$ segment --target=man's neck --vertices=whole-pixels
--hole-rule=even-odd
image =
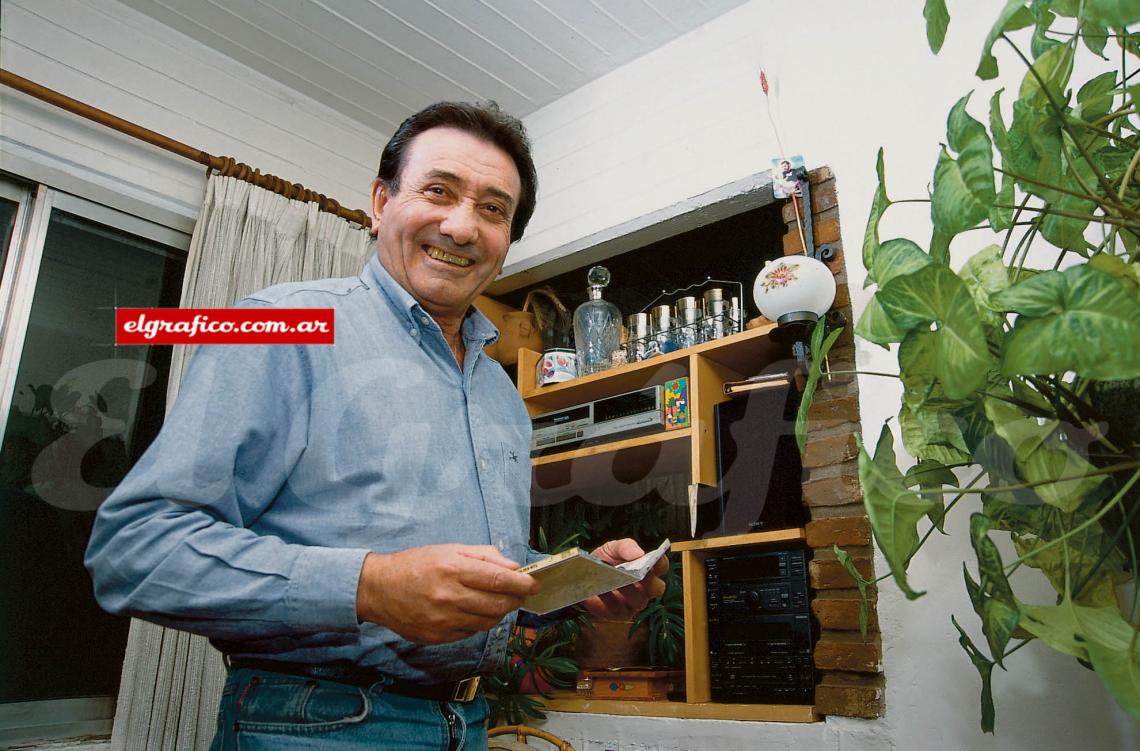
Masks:
[[[462,372],[465,356],[465,347],[462,336],[461,329],[462,320],[445,323],[436,318],[435,320],[440,327],[444,338],[455,357],[458,367]]]

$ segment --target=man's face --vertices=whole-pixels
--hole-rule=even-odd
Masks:
[[[373,227],[377,234],[379,258],[390,274],[440,323],[461,319],[473,301],[501,270],[510,242],[511,222],[521,194],[521,180],[511,157],[499,148],[462,130],[447,127],[430,129],[416,136],[408,146],[399,178],[399,190],[393,195],[377,180],[372,193]]]

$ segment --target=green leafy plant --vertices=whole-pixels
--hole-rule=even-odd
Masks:
[[[551,620],[536,629],[516,629],[509,640],[504,658],[487,681],[486,690],[489,700],[489,725],[521,724],[530,719],[545,719],[544,704],[535,694],[544,698],[551,698],[546,686],[562,689],[575,687],[578,665],[570,655],[570,648],[582,629],[593,626],[585,612],[572,607],[563,617]],[[570,517],[553,537],[548,537],[545,527],[538,526],[535,550],[553,554],[579,545],[589,533],[589,523],[579,517]]]
[[[651,665],[657,667],[682,667],[684,659],[684,612],[680,557],[674,557],[664,578],[665,590],[661,596],[650,601],[647,605],[635,618],[629,632],[631,639],[638,629],[646,629],[648,637],[647,642],[648,658]]]
[[[903,391],[897,422],[903,446],[918,463],[903,474],[896,461],[894,431],[885,424],[872,452],[860,441],[858,464],[867,515],[891,576],[909,600],[923,595],[908,579],[908,563],[936,531],[968,530],[977,567],[963,563],[964,583],[986,641],[977,646],[955,620],[960,643],[981,676],[981,728],[994,732],[993,667],[1009,669],[1011,655],[1034,638],[1092,668],[1119,706],[1140,721],[1140,601],[1135,587],[1140,514],[1140,144],[1135,76],[1140,37],[1127,29],[1140,20],[1140,4],[1134,0],[1013,0],[1005,4],[986,40],[976,75],[986,81],[999,75],[994,46],[1008,47],[1027,66],[1007,123],[1001,89],[991,96],[984,122],[973,117],[968,93],[951,108],[929,198],[932,233],[925,249],[908,238],[879,239],[880,218],[895,203],[886,189],[883,151],[877,161],[878,183],[861,252],[869,284],[877,286],[855,329],[859,336],[896,352]],[[1035,569],[1057,592],[1055,602],[1036,604],[1008,578],[1023,568]],[[926,0],[927,36],[933,52],[939,51],[950,23],[944,0]],[[981,504],[964,525],[949,518],[962,499],[977,495]],[[968,251],[975,230],[998,233],[999,242]],[[867,584],[841,549],[836,552],[865,596]],[[820,331],[812,342],[816,363],[829,348]],[[1008,536],[1016,553],[1010,561],[994,540]],[[812,390],[824,374],[813,368],[806,384]],[[1073,70],[1096,70],[1085,80],[1073,81]],[[1133,584],[1127,596],[1117,598],[1121,584]]]
[[[515,631],[508,642],[506,657],[488,679],[486,689],[489,699],[489,725],[522,724],[531,719],[545,719],[544,704],[535,694],[548,699],[552,696],[546,687],[557,689],[574,688],[579,666],[567,655],[570,647],[582,628],[588,627],[589,620],[583,612],[574,613],[533,630],[521,629]]]

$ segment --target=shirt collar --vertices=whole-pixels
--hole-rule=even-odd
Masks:
[[[416,326],[424,325],[425,320],[430,321],[429,325],[438,330],[438,325],[409,292],[395,280],[379,261],[378,255],[374,248],[360,276],[365,285],[378,287],[396,311],[406,322]],[[461,334],[465,342],[481,342],[481,348],[494,343],[499,337],[499,331],[489,319],[473,305],[468,311],[461,326]]]

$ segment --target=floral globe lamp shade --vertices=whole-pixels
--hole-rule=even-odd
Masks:
[[[768,261],[761,270],[754,283],[753,292],[754,299],[762,315],[782,326],[800,323],[814,323],[831,308],[835,298],[836,286],[832,272],[823,262],[807,256],[796,255]]]

